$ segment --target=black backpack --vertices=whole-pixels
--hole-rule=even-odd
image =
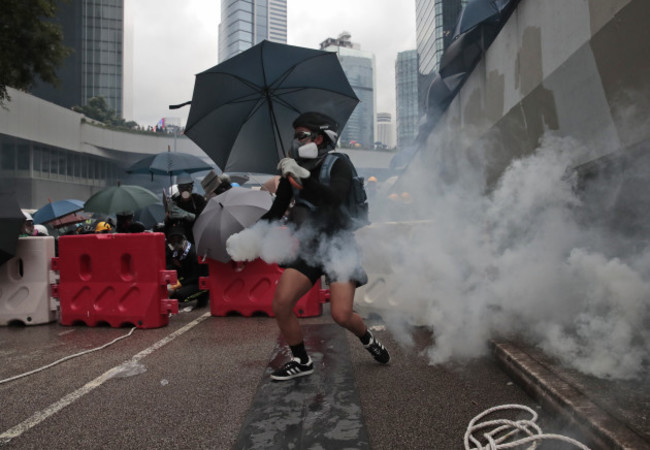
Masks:
[[[359,176],[348,154],[337,152],[328,153],[321,167],[319,178],[320,183],[329,185],[332,167],[338,158],[344,158],[352,170],[352,181],[350,190],[347,198],[342,205],[343,212],[351,219],[352,229],[356,230],[369,224],[369,208],[366,191],[364,185],[364,178]]]

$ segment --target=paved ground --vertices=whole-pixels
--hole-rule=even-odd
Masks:
[[[353,335],[339,332],[329,317],[326,304],[324,316],[304,320],[307,344],[315,359],[317,372],[312,377],[275,384],[268,380],[269,371],[282,361],[285,351],[272,318],[212,317],[206,309],[180,313],[165,328],[134,331],[131,335],[103,349],[67,361],[24,378],[0,384],[0,443],[6,448],[214,448],[297,448],[448,449],[463,448],[463,436],[472,417],[493,406],[513,403],[527,405],[540,415],[539,422],[544,431],[564,434],[586,441],[592,437],[590,430],[568,420],[530,387],[534,381],[521,381],[521,371],[511,371],[504,362],[508,359],[495,350],[495,355],[460,365],[430,366],[419,352],[432,337],[423,329],[414,330],[415,346],[406,349],[397,345],[379,321],[368,322],[392,352],[392,363],[385,367],[374,362]],[[125,328],[64,327],[55,323],[24,328],[0,327],[0,381],[79,352],[92,349],[130,332]],[[573,448],[551,443],[543,448]],[[507,343],[498,343],[495,348],[508,350]],[[637,405],[647,410],[647,398]]]

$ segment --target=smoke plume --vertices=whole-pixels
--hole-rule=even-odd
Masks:
[[[391,190],[410,195],[377,196],[370,204],[375,223],[357,233],[370,281],[358,306],[377,310],[400,341],[408,342],[404,323],[424,325],[434,330],[435,343],[425,351],[433,364],[478,356],[486,352],[488,338],[500,336],[520,336],[577,369],[599,377],[626,379],[643,376],[650,361],[650,254],[647,243],[612,219],[624,177],[610,177],[590,192],[580,189],[578,173],[569,169],[592,158],[590,150],[571,139],[547,135],[534,153],[513,161],[493,188],[486,189],[485,163],[479,149],[426,155],[427,162],[414,162]]]

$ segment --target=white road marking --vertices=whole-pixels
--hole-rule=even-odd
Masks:
[[[212,315],[209,311],[201,316],[142,351],[135,355],[130,359],[119,365],[110,369],[95,379],[73,392],[65,396],[56,402],[42,410],[37,412],[26,420],[0,434],[0,445],[5,444],[24,433],[92,391],[121,371],[123,364],[132,363],[136,363],[181,335]]]

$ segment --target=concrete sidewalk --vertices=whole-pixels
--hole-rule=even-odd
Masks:
[[[562,366],[539,350],[518,342],[500,340],[490,342],[494,356],[508,374],[532,397],[547,409],[556,413],[578,429],[590,440],[589,445],[594,448],[611,449],[650,449],[650,379],[629,381],[605,380],[588,376]]]

